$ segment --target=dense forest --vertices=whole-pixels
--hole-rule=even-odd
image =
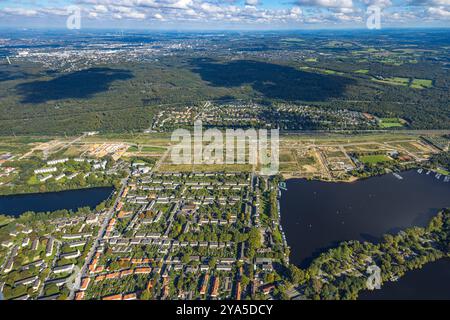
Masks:
[[[366,111],[380,117],[398,117],[406,120],[409,127],[415,129],[450,129],[450,79],[446,49],[448,44],[441,33],[427,33],[419,40],[411,34],[398,34],[375,38],[362,34],[335,34],[332,42],[329,36],[320,34],[284,35],[228,35],[229,39],[208,39],[199,50],[180,50],[149,61],[120,59],[113,63],[85,61],[85,67],[70,71],[47,67],[34,61],[18,60],[11,64],[0,64],[0,134],[73,134],[91,130],[110,132],[135,131],[150,128],[155,114],[169,105],[201,105],[206,101],[241,99],[270,104],[274,102],[290,102],[326,108]]]
[[[450,169],[450,152],[446,151],[448,152],[444,152],[433,155],[430,159],[430,163],[436,166],[439,166],[448,169]]]

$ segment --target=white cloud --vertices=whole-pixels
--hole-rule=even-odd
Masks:
[[[101,13],[106,13],[108,12],[108,8],[104,5],[96,5],[92,8],[96,11],[94,12]]]
[[[445,18],[450,18],[450,10],[442,6],[443,7],[431,7],[427,9],[427,11],[430,15]]]
[[[302,5],[309,6],[314,6],[328,8],[349,8],[353,7],[353,3],[352,0],[298,0],[298,3]]]
[[[344,23],[350,24],[364,22],[366,6],[377,5],[384,9],[390,7],[390,9],[383,10],[383,21],[411,21],[423,19],[430,22],[433,18],[438,21],[449,19],[450,0],[404,0],[400,3],[396,0],[288,0],[284,2],[296,2],[293,7],[268,8],[262,5],[263,0],[138,0],[71,0],[82,8],[82,16],[93,21],[113,23],[112,20],[119,19],[136,20],[140,24],[148,18],[149,23],[156,20],[166,23],[195,23],[202,26],[226,25],[235,22],[246,26],[254,24],[269,26],[281,25],[292,27],[302,26],[297,23],[329,23],[333,24]],[[28,4],[23,8],[17,5],[0,9],[1,18],[18,16],[34,18],[49,19],[55,16],[67,16],[66,2],[53,1],[54,8],[44,4],[38,4],[38,1],[25,0]]]
[[[2,12],[8,14],[16,15],[21,16],[25,16],[29,17],[38,15],[39,12],[38,11],[33,9],[17,8],[10,8],[6,7],[6,8],[1,9]]]
[[[381,8],[385,8],[391,6],[392,4],[391,0],[364,0],[363,2],[368,6],[373,6],[371,5],[377,6]]]
[[[200,6],[200,7],[204,12],[213,13],[221,12],[224,10],[220,7],[209,3],[202,3]]]
[[[294,6],[291,10],[291,14],[295,14],[298,15],[302,13],[302,9],[300,7],[296,6]]]
[[[250,6],[257,6],[259,4],[259,0],[246,0],[245,3],[245,5]]]
[[[171,5],[173,8],[184,9],[188,9],[193,3],[193,1],[191,0],[180,0]]]
[[[125,12],[124,17],[131,19],[133,19],[142,20],[146,18],[146,14],[140,12],[132,11],[133,12],[126,13]]]
[[[356,16],[348,15],[342,12],[338,12],[333,14],[334,18],[340,21],[345,22],[353,22],[360,21],[363,19],[360,17]]]

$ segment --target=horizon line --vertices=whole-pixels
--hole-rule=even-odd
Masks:
[[[272,32],[305,31],[358,31],[379,32],[391,30],[445,30],[450,29],[450,25],[448,26],[391,26],[379,29],[370,29],[363,27],[336,27],[314,28],[296,28],[288,29],[290,28],[268,29],[231,29],[197,28],[182,28],[178,29],[172,28],[163,28],[159,29],[153,28],[135,28],[127,27],[123,28],[105,27],[89,27],[72,30],[62,27],[42,27],[44,26],[24,27],[0,26],[0,31],[4,30],[25,31],[39,30],[58,31],[65,31],[73,33],[88,31],[146,31],[169,32]]]

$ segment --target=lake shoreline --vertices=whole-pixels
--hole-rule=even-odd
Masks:
[[[359,181],[363,181],[369,179],[377,177],[381,177],[387,175],[392,174],[392,172],[386,172],[382,174],[376,174],[369,176],[365,177],[361,177],[351,176],[349,179],[345,180],[339,180],[335,179],[331,180],[327,180],[318,178],[311,179],[304,177],[298,177],[291,174],[281,174],[284,180],[287,182],[291,180],[302,179],[310,181],[316,181],[334,183],[340,183],[351,184]],[[402,170],[398,173],[400,174],[407,171],[416,170],[423,167],[418,166]],[[424,170],[429,170],[433,172],[437,172],[435,170],[429,169],[425,169],[424,167]]]
[[[109,199],[115,191],[115,187],[110,186],[106,187],[96,187],[68,190],[51,192],[22,194],[6,195],[0,196],[0,214],[13,218],[17,218],[28,212],[43,213],[52,212],[62,210],[75,211],[80,208],[85,207],[95,208],[99,204]]]
[[[3,194],[0,194],[0,198],[5,197],[21,196],[36,195],[54,194],[67,192],[76,191],[89,190],[101,188],[113,188],[114,190],[114,186],[110,185],[103,185],[101,186],[92,186],[80,188],[72,189],[67,189],[55,191],[38,192],[26,193]]]
[[[2,197],[11,196],[32,195],[37,195],[55,193],[71,191],[86,190],[98,188],[106,188],[111,187],[109,188],[114,188],[114,185],[108,184],[102,185],[104,184],[99,184],[101,185],[91,185],[79,188],[73,188],[57,190],[53,191],[35,192],[29,192],[9,193],[0,193],[0,198]]]
[[[389,233],[394,234],[411,226],[425,226],[431,218],[437,214],[440,209],[450,206],[445,197],[449,185],[430,176],[426,178],[426,174],[419,175],[415,169],[402,172],[406,179],[399,180],[391,174],[385,174],[357,180],[353,183],[310,180],[302,178],[287,179],[287,191],[282,192],[280,203],[282,215],[282,225],[287,237],[288,244],[291,248],[291,262],[302,267],[308,267],[304,262],[300,263],[298,259],[292,258],[295,254],[296,240],[302,238],[302,242],[308,241],[307,237],[302,237],[297,234],[314,232],[314,227],[323,225],[326,231],[333,233],[334,229],[343,228],[350,218],[365,225],[366,232],[362,228],[360,233],[356,232],[343,233],[337,234],[333,241],[325,243],[313,250],[309,249],[307,257],[310,262],[322,253],[337,246],[339,243],[352,240],[376,242],[385,234]],[[415,186],[408,186],[409,182],[415,184],[427,183],[439,191],[438,201],[433,204],[431,200],[426,205],[421,204],[422,209],[405,213],[409,209],[408,205],[401,205],[396,197],[390,195],[384,188],[400,193],[406,204],[411,194],[417,193]],[[369,220],[377,217],[373,223],[379,225],[374,229],[362,218],[358,218],[365,214]],[[396,211],[402,211],[403,213],[392,219],[385,213],[386,210]],[[386,220],[391,219],[393,224],[379,222],[380,211]],[[321,215],[320,220],[308,212],[313,208],[316,215]],[[322,205],[332,200],[336,207]],[[361,186],[369,185],[364,192],[357,191],[362,188]],[[326,198],[313,200],[318,194]],[[378,203],[377,197],[384,201],[385,205]],[[300,190],[301,194],[292,195],[296,190]],[[372,203],[373,207],[365,205],[367,201]],[[333,223],[326,224],[327,219],[332,219]],[[428,188],[422,186],[426,194]],[[297,215],[292,212],[301,212],[301,215]],[[389,201],[395,209],[390,208]],[[310,186],[314,191],[308,191]],[[370,210],[369,214],[363,212]],[[304,251],[301,256],[305,258]],[[369,189],[375,188],[376,192]],[[342,200],[345,196],[349,199]],[[327,210],[327,215],[322,213]],[[305,196],[305,192],[311,197]],[[301,229],[295,227],[297,224]],[[316,236],[320,237],[317,231]],[[297,205],[302,202],[302,206]],[[408,190],[404,191],[405,186]]]

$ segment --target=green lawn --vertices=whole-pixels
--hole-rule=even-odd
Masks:
[[[419,89],[430,88],[433,86],[432,80],[426,79],[413,79],[412,83],[411,84],[411,88]]]
[[[413,79],[401,77],[389,77],[391,78],[386,78],[382,79],[372,78],[372,81],[392,85],[396,85],[405,86],[416,89],[421,89],[430,88],[434,85],[433,84],[432,80],[426,79]],[[359,71],[354,71],[356,72],[360,71],[358,70]]]
[[[381,118],[380,121],[379,126],[382,128],[388,128],[399,127],[403,127],[405,122],[400,119],[396,118]]]
[[[35,185],[40,184],[40,182],[38,178],[36,178],[38,177],[34,175],[30,177],[27,182],[30,185]]]
[[[436,171],[437,172],[443,175],[450,175],[450,172],[447,171],[443,169],[439,168],[437,168]]]
[[[0,227],[3,226],[7,225],[8,224],[12,221],[13,221],[13,219],[9,217],[2,215],[0,215]]]
[[[356,72],[354,73],[362,74],[366,74],[370,71],[367,69],[360,69],[353,72]]]
[[[380,79],[372,78],[372,82],[373,81],[386,84],[393,85],[408,86],[409,84],[410,79],[409,78],[395,77],[390,77],[392,78],[388,78]]]
[[[311,72],[327,74],[332,75],[344,75],[344,73],[337,71],[329,69],[316,68],[307,66],[303,66],[299,68],[302,70],[311,71]]]
[[[362,162],[366,164],[373,164],[391,161],[391,160],[388,156],[384,155],[369,155],[365,156],[360,156],[359,159]]]
[[[340,75],[344,75],[342,74],[344,73],[333,70],[327,69],[323,69],[317,68],[317,70],[326,74],[330,74],[333,75],[335,74]]]
[[[396,122],[382,122],[381,124],[380,122],[380,127],[385,128],[401,127],[404,126],[400,123]]]

